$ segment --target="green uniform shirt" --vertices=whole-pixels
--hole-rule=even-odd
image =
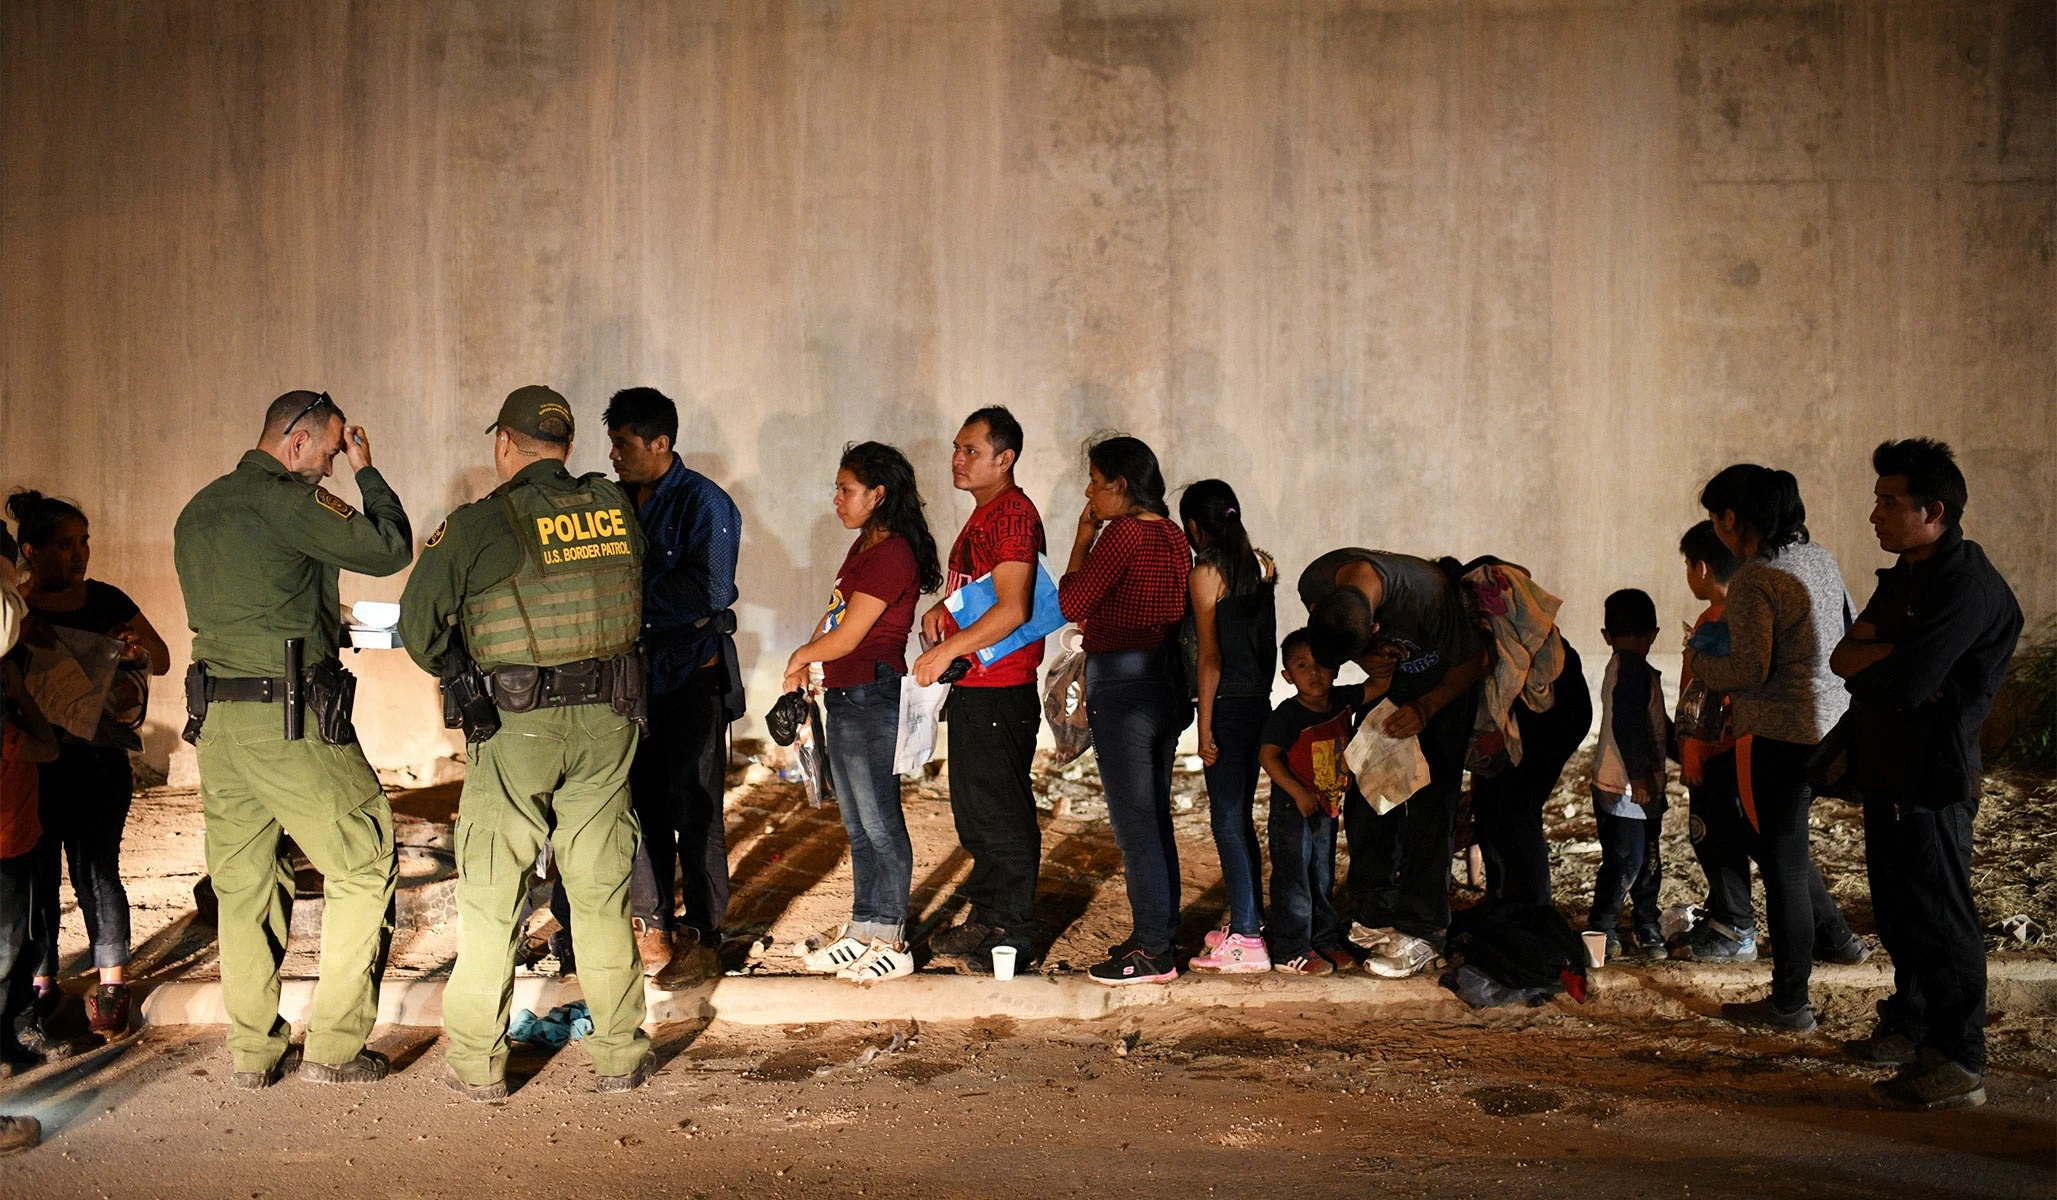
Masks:
[[[403,645],[417,664],[430,674],[439,674],[452,633],[461,625],[464,600],[512,577],[522,565],[523,547],[496,496],[489,496],[456,509],[429,538],[403,592],[400,628]],[[529,483],[557,491],[572,491],[582,485],[558,459],[544,459],[524,467],[509,483]],[[628,520],[625,532],[639,560],[646,543],[638,523]]]
[[[175,562],[194,639],[192,655],[220,677],[276,677],[284,673],[284,639],[305,638],[304,661],[309,667],[336,656],[342,625],[337,578],[343,569],[381,578],[405,569],[412,556],[411,528],[401,502],[376,469],[368,467],[355,475],[365,507],[362,513],[325,490],[288,472],[273,455],[255,448],[244,455],[234,471],[208,484],[185,506],[174,528]]]

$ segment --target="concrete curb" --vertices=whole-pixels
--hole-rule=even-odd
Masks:
[[[1269,974],[1237,977],[1191,974],[1172,984],[1105,987],[1081,975],[1026,975],[1006,983],[971,976],[932,974],[867,988],[823,977],[731,976],[699,988],[674,993],[647,988],[647,1018],[651,1023],[712,1018],[748,1025],[805,1024],[838,1021],[946,1021],[990,1018],[1094,1020],[1125,1009],[1164,1006],[1186,1009],[1239,1008],[1288,1003],[1353,1005],[1460,1013],[1469,1011],[1429,973],[1409,980],[1387,980],[1354,971],[1312,980]],[[1585,1011],[1596,1014],[1709,1011],[1721,1001],[1759,995],[1770,981],[1769,964],[1737,967],[1679,962],[1607,968],[1595,973]],[[1989,963],[1989,1008],[2009,1012],[2057,1012],[2057,961],[2003,959]],[[138,1009],[145,1025],[226,1025],[219,981],[170,981],[149,988]],[[443,978],[388,981],[381,990],[379,1023],[431,1027],[442,1025]],[[1862,1003],[1891,989],[1890,965],[1817,966],[1812,979],[1817,1004]],[[519,976],[515,981],[513,1008],[543,1012],[581,997],[578,981]],[[284,980],[279,1013],[294,1024],[304,1022],[311,1007],[314,980]]]

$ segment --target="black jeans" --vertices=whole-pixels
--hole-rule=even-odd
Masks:
[[[1743,817],[1737,793],[1735,753],[1731,750],[1705,762],[1702,783],[1689,787],[1690,841],[1708,886],[1706,916],[1739,933],[1755,932],[1755,919],[1750,887],[1749,827]]]
[[[651,698],[648,730],[641,739],[630,772],[631,798],[643,833],[630,878],[632,913],[669,931],[680,925],[696,930],[703,945],[717,946],[731,895],[723,809],[727,748],[720,692],[723,682],[719,666],[699,670],[679,689]],[[683,914],[674,916],[674,887],[682,894]]]
[[[1126,651],[1088,654],[1086,692],[1089,725],[1113,832],[1122,855],[1125,883],[1132,914],[1132,943],[1154,957],[1170,950],[1180,917],[1180,875],[1170,810],[1173,761],[1186,703],[1171,681],[1163,652]]]
[[[1382,815],[1375,812],[1354,786],[1346,794],[1341,816],[1345,838],[1350,850],[1344,889],[1348,921],[1375,929],[1392,927],[1397,919],[1399,869],[1410,805],[1404,803]]]
[[[1283,788],[1273,791],[1268,820],[1268,837],[1271,855],[1271,893],[1270,922],[1265,934],[1273,961],[1284,962],[1317,949],[1339,946],[1344,940],[1344,925],[1332,902],[1337,821],[1320,808],[1311,816],[1303,816]]]
[[[1211,827],[1221,865],[1232,933],[1255,937],[1262,932],[1261,856],[1253,815],[1254,796],[1261,769],[1258,758],[1262,728],[1272,709],[1266,697],[1217,697],[1212,714],[1212,733],[1219,753],[1216,763],[1203,769],[1209,797]]]
[[[1408,813],[1399,831],[1400,857],[1391,928],[1441,945],[1449,923],[1456,818],[1466,755],[1480,694],[1476,685],[1447,704],[1431,718],[1418,738],[1432,775],[1430,783],[1410,797],[1402,807]],[[1346,819],[1346,834],[1353,836],[1350,877],[1352,917],[1368,925],[1361,914],[1375,907],[1376,874],[1365,879],[1373,895],[1359,895],[1356,833]]]
[[[1005,931],[1006,942],[1027,955],[1035,950],[1034,894],[1040,862],[1041,834],[1032,788],[1031,770],[1041,713],[1035,684],[1003,687],[954,687],[946,703],[948,782],[958,842],[972,859],[972,866],[959,891],[973,906],[972,919]]]
[[[1739,785],[1748,807],[1754,806],[1757,825],[1752,847],[1767,895],[1767,927],[1773,941],[1772,1003],[1783,1012],[1807,1006],[1814,949],[1818,944],[1833,947],[1847,943],[1852,936],[1811,858],[1808,810],[1813,796],[1804,773],[1815,746],[1755,736],[1738,746]]]
[[[1569,759],[1583,741],[1592,724],[1593,709],[1580,658],[1567,639],[1565,664],[1556,685],[1555,702],[1546,713],[1535,713],[1518,699],[1511,709],[1522,739],[1523,761],[1487,779],[1474,777],[1472,811],[1487,874],[1487,902],[1497,907],[1549,906],[1553,903],[1547,841],[1544,830],[1544,808]]]
[[[31,911],[36,863],[33,851],[15,857],[0,859],[0,1047],[11,1049],[19,1045],[15,1031],[16,1018],[27,1010],[34,997],[33,979],[44,956],[31,937]]]
[[[1975,1074],[1984,1074],[1987,970],[1983,935],[1970,879],[1976,799],[1930,808],[1872,799],[1864,805],[1867,868],[1877,932],[1894,965],[1895,989],[1885,1006],[1884,1026],[1937,1050]]]
[[[1646,810],[1643,819],[1615,815],[1600,807],[1615,800],[1614,795],[1593,789],[1602,860],[1596,876],[1594,897],[1586,929],[1612,932],[1618,924],[1625,895],[1633,905],[1633,924],[1641,931],[1660,925],[1658,904],[1662,873],[1660,849],[1662,819],[1666,808],[1661,800]]]
[[[129,899],[120,875],[121,846],[133,794],[133,778],[126,751],[66,742],[57,760],[39,767],[43,835],[35,851],[38,875],[35,890],[41,959],[37,973],[54,978],[58,972],[59,878],[67,867],[88,936],[95,968],[124,966],[131,960]]]

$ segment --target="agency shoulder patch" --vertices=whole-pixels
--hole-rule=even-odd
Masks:
[[[343,519],[348,520],[356,515],[356,510],[346,502],[329,492],[325,488],[317,487],[314,492],[314,497],[320,505]]]
[[[425,548],[432,548],[438,545],[443,539],[447,530],[447,519],[438,525],[425,542]]]

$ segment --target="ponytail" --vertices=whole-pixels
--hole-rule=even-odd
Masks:
[[[1265,568],[1247,533],[1237,497],[1230,485],[1220,479],[1206,479],[1186,487],[1180,499],[1179,514],[1181,521],[1204,533],[1208,542],[1204,549],[1196,547],[1196,557],[1222,574],[1226,595],[1235,596],[1253,592],[1266,583]]]
[[[1793,544],[1809,542],[1805,508],[1796,479],[1790,472],[1747,463],[1726,467],[1707,482],[1700,495],[1701,506],[1714,518],[1728,511],[1758,536],[1763,554],[1769,556]]]

